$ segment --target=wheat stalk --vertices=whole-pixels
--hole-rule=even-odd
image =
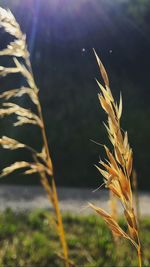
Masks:
[[[42,113],[41,106],[38,95],[38,89],[35,83],[33,75],[29,56],[30,56],[29,52],[27,48],[26,40],[26,36],[22,32],[19,25],[11,11],[0,8],[0,26],[9,34],[14,37],[14,41],[9,43],[6,48],[0,51],[0,56],[8,56],[13,57],[14,67],[8,67],[0,66],[0,76],[5,76],[9,74],[18,73],[24,77],[26,81],[27,85],[20,88],[11,89],[0,94],[0,98],[4,100],[2,107],[0,110],[0,116],[1,118],[13,115],[14,113],[16,116],[16,120],[13,124],[15,127],[20,126],[27,124],[32,124],[38,126],[41,130],[43,145],[43,147],[40,152],[37,151],[32,147],[17,140],[11,138],[7,136],[2,136],[0,139],[0,144],[4,149],[8,149],[13,150],[22,148],[29,150],[32,154],[33,158],[33,162],[29,162],[23,161],[15,162],[1,171],[0,177],[3,177],[19,169],[23,169],[25,174],[38,173],[40,176],[41,182],[44,188],[47,193],[48,197],[52,204],[55,212],[55,223],[57,231],[58,232],[63,251],[63,258],[65,262],[65,267],[69,266],[68,250],[63,226],[62,219],[59,207],[54,175],[53,167],[51,157],[49,151],[43,118]],[[17,104],[13,102],[6,102],[13,98],[20,97],[26,93],[35,106],[36,108],[36,113]],[[20,58],[23,59],[23,63],[21,63]],[[51,177],[50,182],[49,181],[49,176]]]
[[[127,239],[134,245],[137,251],[138,255],[139,266],[142,267],[141,252],[141,248],[138,230],[136,219],[133,206],[133,200],[130,179],[131,174],[132,170],[133,154],[128,141],[128,136],[127,132],[123,132],[120,125],[120,120],[122,112],[122,99],[121,95],[119,105],[115,102],[112,94],[110,89],[108,76],[106,71],[103,65],[94,49],[94,51],[96,58],[102,77],[104,81],[105,87],[97,81],[99,87],[101,91],[98,95],[99,100],[102,107],[106,113],[108,117],[108,122],[105,126],[107,130],[109,139],[113,147],[113,153],[104,144],[104,148],[107,156],[107,160],[105,161],[100,160],[101,167],[96,166],[99,171],[102,175],[104,179],[105,187],[109,189],[120,201],[122,205],[128,228],[127,234],[111,216],[103,210],[91,204],[90,205],[97,213],[101,215],[106,222],[108,226],[114,234]]]

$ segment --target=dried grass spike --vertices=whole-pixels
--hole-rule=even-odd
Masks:
[[[89,202],[89,206],[93,209],[100,215],[101,215],[106,222],[112,232],[117,235],[121,237],[123,237],[127,238],[127,235],[116,222],[107,212],[102,209],[97,207],[90,203]]]
[[[3,103],[2,108],[0,108],[0,118],[7,116],[16,114],[17,121],[12,124],[15,126],[20,126],[24,125],[28,123],[36,125],[40,127],[41,134],[42,138],[42,152],[38,153],[35,149],[19,142],[16,140],[5,136],[0,139],[0,143],[4,148],[11,149],[25,148],[31,152],[34,162],[28,162],[24,161],[16,162],[7,167],[2,170],[0,177],[5,176],[17,170],[24,168],[26,169],[24,174],[38,173],[40,175],[41,183],[47,193],[48,197],[52,204],[54,209],[54,215],[56,223],[56,228],[60,241],[62,248],[63,254],[62,258],[64,259],[66,267],[69,267],[69,263],[68,250],[60,211],[58,202],[58,198],[54,179],[53,174],[53,168],[48,146],[46,134],[40,102],[38,96],[38,89],[35,82],[26,42],[26,36],[22,32],[18,23],[12,13],[8,10],[0,8],[0,26],[8,33],[14,37],[14,40],[7,45],[1,52],[0,50],[0,56],[13,56],[13,60],[15,65],[14,67],[8,67],[0,66],[0,76],[5,76],[11,74],[17,73],[27,82],[27,86],[16,89],[12,89],[6,92],[0,94],[0,98],[7,100],[13,97],[20,97],[25,94],[27,94],[35,105],[36,112],[33,112],[26,108],[20,106],[14,103],[8,102]]]
[[[107,73],[103,65],[96,52],[95,49],[93,49],[94,53],[95,54],[98,65],[103,79],[105,84],[105,85],[109,87],[109,81]]]
[[[3,148],[12,150],[22,148],[24,148],[26,145],[17,141],[17,140],[10,138],[6,136],[2,136],[2,138],[0,138],[0,144]]]
[[[128,136],[126,131],[125,135],[120,125],[120,120],[122,113],[122,97],[120,93],[120,99],[119,106],[114,100],[111,91],[109,87],[109,83],[107,73],[103,65],[100,60],[95,51],[94,51],[103,79],[105,83],[106,89],[98,82],[97,82],[103,95],[99,94],[100,103],[102,107],[106,111],[108,118],[108,125],[105,125],[108,133],[108,136],[113,146],[113,152],[111,153],[108,148],[104,146],[108,159],[106,161],[107,163],[100,161],[100,164],[106,169],[99,168],[100,173],[103,175],[105,182],[107,188],[118,197],[123,207],[127,225],[129,230],[129,234],[127,234],[119,228],[117,223],[102,210],[94,206],[92,206],[105,220],[111,230],[115,232],[119,230],[119,234],[125,237],[130,240],[137,250],[138,253],[139,265],[141,267],[141,247],[136,222],[133,206],[132,199],[132,192],[131,188],[130,177],[132,170],[133,154],[128,141]]]
[[[25,161],[19,161],[21,162],[16,162],[7,167],[6,167],[3,169],[1,175],[0,173],[0,178],[6,176],[19,169],[26,168],[30,167],[30,163],[29,163]]]

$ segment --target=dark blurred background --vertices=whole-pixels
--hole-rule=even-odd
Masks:
[[[150,81],[150,0],[144,0],[29,0],[7,0],[0,2],[0,7],[9,8],[13,12],[26,35],[36,82],[40,90],[40,98],[43,110],[50,150],[54,165],[58,185],[69,186],[97,187],[101,184],[102,178],[93,165],[98,162],[99,158],[104,156],[102,147],[90,142],[91,138],[100,143],[108,143],[106,132],[102,123],[106,117],[99,104],[97,96],[98,88],[94,78],[101,79],[92,49],[94,47],[106,67],[110,78],[112,92],[118,101],[121,90],[123,97],[123,105],[122,128],[128,131],[129,139],[134,151],[134,165],[138,175],[140,189],[150,190],[150,176],[149,172],[150,158]],[[13,118],[0,121],[0,135],[7,135],[32,144],[35,148],[40,149],[40,134],[36,127],[29,126],[16,128],[11,126]],[[31,159],[29,155],[20,150],[16,153],[0,149],[1,168],[17,160]],[[40,180],[35,176],[23,176],[15,175],[2,179],[2,183],[37,184]],[[2,90],[15,87],[18,80],[7,78],[0,78],[0,86]],[[30,107],[27,98],[18,99],[18,104]],[[6,36],[2,34],[0,38],[0,48],[6,45]]]

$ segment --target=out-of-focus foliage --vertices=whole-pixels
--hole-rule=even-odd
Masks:
[[[129,1],[129,4],[128,2],[127,7],[129,15],[133,17],[136,21],[139,24],[145,29],[143,30],[148,29],[146,30],[150,31],[149,27],[150,11],[150,1],[148,0],[132,0],[134,1]]]
[[[141,189],[150,189],[149,168],[148,169],[150,158],[149,154],[150,146],[149,140],[150,130],[149,118],[150,112],[149,104],[150,94],[150,78],[149,74],[150,66],[150,30],[148,20],[150,12],[150,5],[148,0],[131,0],[101,1],[97,0],[89,1],[78,0],[74,1],[65,1],[65,5],[60,9],[59,0],[55,1],[7,0],[0,2],[1,7],[10,8],[15,15],[21,25],[22,30],[26,33],[33,64],[33,68],[37,84],[41,88],[40,93],[47,129],[49,143],[51,150],[58,184],[74,186],[98,186],[102,181],[92,164],[97,162],[99,155],[103,156],[101,147],[91,143],[90,138],[104,144],[106,135],[101,122],[105,118],[100,110],[96,95],[98,88],[94,80],[99,75],[92,49],[94,47],[101,58],[108,71],[115,98],[122,91],[124,101],[123,105],[124,113],[122,126],[128,131],[134,154],[134,164],[138,174]],[[19,137],[25,140],[27,135],[29,142],[36,147],[40,146],[39,142],[40,138],[38,131],[35,139],[33,135],[32,127],[26,131],[20,128],[16,130],[8,126],[9,121],[1,121],[1,128],[0,132],[9,131],[13,138]],[[17,77],[13,79],[4,78],[0,80],[0,88],[9,89],[12,83],[19,85],[23,82]],[[38,181],[37,177],[33,178],[11,176],[9,182],[29,183]],[[13,161],[18,159],[16,154],[13,159],[11,154],[1,152],[1,165],[6,166],[9,159]],[[0,29],[0,49],[4,46],[8,37]],[[21,104],[27,103],[28,99],[24,98]],[[25,156],[20,153],[19,161]]]
[[[14,214],[12,211],[8,210],[0,214],[0,266],[4,267],[6,266],[13,267],[20,266],[24,267],[28,266],[35,267],[39,266],[46,267],[60,267],[64,265],[55,253],[60,250],[58,239],[53,228],[49,228],[49,211],[35,211],[28,214]],[[121,267],[130,266],[134,267],[137,266],[136,257],[134,257],[134,250],[131,254],[131,247],[128,242],[125,242],[118,240],[119,249],[116,249],[112,236],[104,222],[95,216],[91,215],[87,216],[80,216],[65,214],[64,219],[69,247],[70,255],[77,266],[100,267],[108,267],[115,266]],[[144,218],[141,223],[141,235],[143,246],[143,267],[149,267],[150,261],[149,249],[150,243],[150,218]],[[121,219],[120,223],[124,228],[124,223]]]

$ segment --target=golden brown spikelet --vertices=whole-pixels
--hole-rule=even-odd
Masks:
[[[97,62],[100,68],[99,68],[103,79],[105,83],[105,85],[109,87],[109,81],[107,73],[101,61],[97,55],[96,51],[94,50],[96,49],[93,49]]]
[[[17,140],[10,138],[6,136],[2,136],[2,138],[0,138],[0,144],[3,148],[13,150],[21,148],[24,148],[26,145],[17,141]]]
[[[98,96],[101,105],[108,117],[108,125],[105,124],[108,134],[110,140],[113,147],[113,153],[104,145],[107,156],[106,162],[102,161],[99,162],[103,169],[96,165],[97,168],[104,178],[104,182],[106,187],[118,198],[122,205],[128,228],[128,233],[125,233],[114,219],[107,213],[103,210],[90,204],[91,209],[92,208],[103,217],[111,231],[115,234],[130,240],[137,250],[138,254],[139,266],[141,267],[141,247],[140,243],[138,230],[133,206],[131,185],[130,178],[132,170],[133,154],[128,141],[128,136],[127,132],[123,132],[120,125],[120,120],[122,113],[122,97],[120,94],[120,100],[119,105],[115,102],[109,87],[109,81],[107,73],[103,65],[94,49],[94,51],[96,58],[105,86],[101,85],[97,80],[97,83],[100,89]]]
[[[45,167],[43,164],[39,163],[34,163],[33,161],[33,163],[23,161],[17,162],[16,162],[7,167],[3,169],[1,175],[0,173],[0,177],[2,177],[6,176],[19,169],[26,168],[30,168],[23,173],[25,174],[29,174],[36,173],[45,172],[49,175],[52,175],[52,171]]]
[[[97,207],[90,203],[89,202],[89,206],[93,209],[99,214],[101,215],[107,224],[108,226],[115,235],[122,237],[128,238],[127,234],[123,231],[117,222],[113,219],[111,215],[110,215],[105,211],[102,209]]]
[[[5,10],[5,9],[0,7],[0,27],[3,27],[5,31],[12,35],[13,36],[18,39],[21,39],[22,35],[23,35],[21,31],[20,27],[11,11],[9,10]]]
[[[28,149],[32,154],[34,162],[28,162],[24,161],[16,162],[5,168],[1,172],[0,177],[3,177],[17,170],[25,169],[24,174],[38,173],[40,177],[41,182],[46,192],[47,192],[48,198],[52,203],[54,209],[56,230],[57,230],[62,248],[63,254],[62,258],[64,259],[65,266],[68,267],[70,262],[68,256],[68,252],[62,220],[58,202],[58,198],[55,184],[52,161],[50,156],[44,123],[42,113],[41,107],[38,95],[39,90],[36,85],[33,74],[30,60],[26,42],[26,36],[22,32],[19,25],[11,11],[0,8],[0,26],[9,34],[15,39],[7,45],[4,49],[0,51],[0,56],[10,56],[10,59],[12,59],[14,66],[10,67],[4,66],[0,66],[0,76],[12,75],[15,73],[22,76],[25,79],[27,86],[23,86],[20,88],[14,88],[4,92],[0,94],[0,97],[3,101],[2,107],[0,109],[0,117],[4,118],[11,115],[16,115],[16,120],[13,124],[13,126],[21,126],[27,124],[33,124],[39,127],[41,131],[42,139],[42,147],[40,151],[36,151],[36,149],[20,142],[16,140],[6,136],[2,136],[0,139],[0,144],[3,148],[13,150],[21,148],[24,149]],[[32,111],[13,102],[6,102],[12,98],[21,97],[25,94],[27,94],[32,102],[35,104],[36,111]]]
[[[36,155],[44,161],[47,162],[47,155],[45,147],[43,145],[42,151],[40,153],[36,153],[38,154]]]
[[[26,57],[30,56],[29,55],[29,54],[26,48],[26,42],[25,44],[26,39],[25,35],[21,37],[23,38],[19,40],[15,40],[15,41],[10,43],[4,50],[0,51],[0,55],[5,56],[5,55],[8,56]]]
[[[52,169],[46,167],[42,164],[38,162],[36,163],[30,163],[30,169],[24,172],[24,174],[40,173],[44,172],[45,173],[51,176],[52,174]]]
[[[6,75],[15,73],[19,73],[20,71],[18,68],[14,67],[8,67],[0,66],[0,76],[1,76],[5,77]]]
[[[29,110],[18,105],[14,103],[8,102],[7,103],[3,103],[3,107],[6,107],[1,109],[0,110],[0,117],[3,117],[8,116],[14,114],[18,115],[17,116],[17,122],[14,123],[14,126],[23,125],[25,123],[29,123],[37,125],[42,128],[43,127],[43,123],[40,118],[40,117],[35,114]]]
[[[22,95],[27,94],[35,105],[38,105],[38,98],[36,93],[30,88],[22,86],[22,87],[18,89],[14,89],[7,91],[6,91],[1,94],[0,93],[0,98],[5,98],[3,99],[9,100],[11,98],[17,97],[21,97]]]
[[[10,174],[16,170],[23,168],[26,168],[30,166],[30,163],[25,161],[19,161],[21,162],[16,162],[7,167],[6,167],[3,169],[1,175],[0,173],[0,177],[2,177],[6,176]]]

